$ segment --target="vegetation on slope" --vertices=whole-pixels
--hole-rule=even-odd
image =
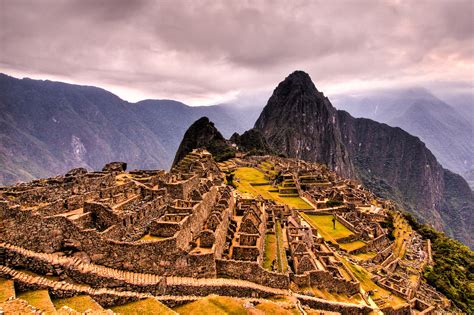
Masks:
[[[405,217],[413,228],[425,239],[430,239],[432,246],[432,253],[434,264],[433,266],[427,266],[425,270],[424,275],[428,283],[444,294],[456,304],[460,308],[464,311],[471,314],[474,312],[474,252],[460,242],[447,237],[444,233],[440,232],[425,224],[419,224],[411,214],[405,214]]]
[[[220,132],[216,128],[213,123],[206,117],[202,117],[193,123],[186,132],[177,151],[173,164],[173,166],[177,164],[182,159],[194,149],[199,148],[204,148],[209,151],[217,162],[223,161],[233,157],[235,157],[235,151],[227,142]]]

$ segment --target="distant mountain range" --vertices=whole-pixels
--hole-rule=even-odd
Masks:
[[[474,170],[474,125],[466,105],[453,107],[444,102],[425,89],[418,88],[414,89],[397,89],[376,91],[356,96],[341,96],[332,98],[336,107],[348,111],[352,116],[368,118],[385,123],[391,126],[399,127],[420,138],[433,153],[444,167],[462,175],[468,180],[474,180],[470,175]],[[471,105],[471,116],[474,111],[474,101]]]
[[[226,137],[230,137],[234,131],[241,132],[251,127],[259,113],[258,108],[236,108],[230,104],[204,107],[191,107],[179,102],[168,100],[147,100],[136,103],[128,103],[108,91],[95,87],[74,85],[56,82],[14,78],[0,73],[0,166],[0,184],[7,184],[60,174],[74,167],[85,167],[92,170],[100,169],[104,163],[116,160],[128,162],[131,168],[162,168],[167,169],[171,166],[175,153],[187,127],[200,116],[207,116],[213,120]]]

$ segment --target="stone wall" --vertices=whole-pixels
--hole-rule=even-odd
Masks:
[[[285,274],[268,271],[264,269],[256,262],[251,262],[231,260],[227,260],[217,259],[216,262],[218,276],[223,276],[250,281],[263,285],[275,288],[288,289],[290,281],[288,274]]]
[[[371,308],[363,305],[343,303],[341,302],[333,302],[322,299],[301,295],[295,295],[301,303],[310,307],[314,309],[335,312],[345,315],[353,315],[368,314],[372,312]]]
[[[183,249],[189,248],[189,244],[194,238],[198,236],[198,232],[200,231],[211,211],[213,206],[216,201],[218,193],[217,187],[213,186],[210,191],[206,193],[202,196],[202,200],[198,204],[194,205],[192,214],[187,217],[182,224],[180,231],[176,235],[178,248]]]

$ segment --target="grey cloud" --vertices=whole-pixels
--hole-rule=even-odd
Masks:
[[[270,89],[290,72],[298,68],[309,72],[317,82],[324,86],[354,80],[377,81],[382,80],[400,84],[406,81],[427,80],[472,80],[474,40],[473,32],[473,2],[469,0],[381,1],[352,0],[330,1],[176,1],[80,0],[68,1],[0,0],[0,71],[21,73],[47,77],[52,75],[62,77],[81,83],[115,86],[120,95],[120,87],[131,89],[150,97],[186,100],[204,100],[248,90]]]

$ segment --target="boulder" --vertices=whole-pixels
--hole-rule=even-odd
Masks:
[[[88,173],[87,169],[83,168],[74,168],[67,172],[65,176],[69,177],[71,176],[75,176],[82,175]]]
[[[105,165],[102,170],[104,172],[123,172],[125,171],[127,167],[127,163],[123,162],[112,162]]]

